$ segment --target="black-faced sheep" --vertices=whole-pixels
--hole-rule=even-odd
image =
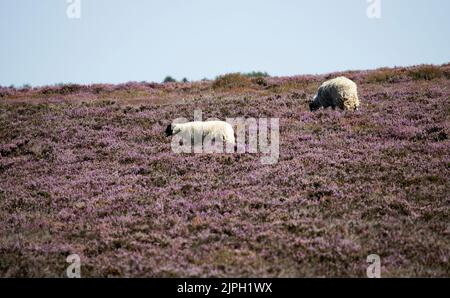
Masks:
[[[333,109],[337,107],[343,110],[358,110],[360,104],[358,96],[357,87],[356,83],[349,79],[341,76],[334,79],[329,80],[325,82],[320,86],[316,95],[312,101],[309,106],[311,111],[317,110],[321,107],[327,108],[328,107],[332,107]]]
[[[170,136],[177,135],[181,137],[185,140],[190,143],[195,143],[202,142],[206,137],[217,140],[222,140],[229,144],[235,144],[235,137],[233,127],[229,123],[222,121],[196,121],[187,123],[177,124],[173,123],[167,127],[165,132],[166,136]]]

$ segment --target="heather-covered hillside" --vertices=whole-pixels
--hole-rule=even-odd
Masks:
[[[257,277],[366,276],[367,255],[377,254],[381,256],[382,276],[449,276],[450,240],[450,64],[438,67],[417,67],[282,78],[229,76],[210,81],[183,83],[130,83],[119,85],[64,85],[33,88],[0,88],[0,276],[65,276],[66,257],[71,254],[81,255],[81,276],[184,277]],[[194,110],[202,110],[204,118],[251,117],[275,117],[280,119],[280,159],[275,165],[261,165],[259,154],[177,155],[171,152],[170,141],[163,133],[167,125],[180,116],[193,120]],[[307,105],[323,80],[343,74],[358,83],[362,107],[357,113],[329,109],[310,112]]]

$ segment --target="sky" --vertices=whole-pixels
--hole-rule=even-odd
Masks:
[[[370,69],[387,66],[404,66],[420,64],[441,64],[450,62],[450,1],[444,0],[213,0],[0,0],[0,86],[29,84],[35,86],[63,83],[119,83],[131,81],[162,81],[167,74],[179,79],[198,80],[232,72],[265,71],[274,76],[286,76],[304,74],[319,74],[337,71]],[[76,3],[71,1],[80,1],[80,10],[76,9]]]

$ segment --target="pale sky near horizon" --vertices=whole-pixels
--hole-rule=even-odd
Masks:
[[[67,15],[68,0],[0,0],[0,86],[31,84],[35,86],[59,83],[118,83],[132,81],[162,81],[167,74],[179,79],[197,80],[231,72],[265,71],[274,76],[323,73],[347,70],[370,69],[386,66],[405,66],[425,63],[440,64],[450,62],[450,0],[381,0],[381,19],[371,19],[367,17],[368,0],[213,0],[81,0],[81,19],[70,19]]]

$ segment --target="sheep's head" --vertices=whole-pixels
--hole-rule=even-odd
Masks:
[[[310,111],[314,111],[318,110],[321,106],[320,101],[317,100],[317,94],[310,103],[309,105]]]
[[[165,135],[167,136],[171,136],[173,135],[173,131],[172,126],[173,125],[169,124],[166,129],[165,131]]]

